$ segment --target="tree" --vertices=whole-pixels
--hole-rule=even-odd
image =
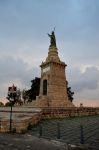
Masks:
[[[9,101],[10,102],[6,102],[5,105],[7,107],[12,106],[10,105],[15,105],[13,104]]]
[[[36,79],[31,80],[31,84],[32,82],[31,87],[29,90],[25,91],[24,92],[24,98],[26,99],[27,96],[29,102],[30,101],[31,101],[36,99],[36,95],[37,97],[39,95],[40,85],[40,78],[36,77],[34,78]],[[68,83],[66,80],[67,84],[67,92],[68,98],[72,103],[73,99],[74,92],[71,91],[71,87],[68,87]]]
[[[11,105],[14,106],[15,104],[22,105],[23,103],[21,99],[21,92],[19,88],[18,90],[16,86],[14,86],[14,83],[12,87],[8,87],[8,91],[7,98],[9,101],[10,102],[6,103],[7,106]]]
[[[67,86],[67,95],[68,95],[68,99],[69,99],[69,101],[71,101],[72,103],[73,99],[75,99],[73,98],[74,92],[71,91],[71,87],[69,87]],[[68,84],[67,84],[68,85]]]
[[[29,93],[28,91],[30,90],[26,91],[24,88],[22,92],[23,103],[25,104],[27,100],[28,102],[29,99],[29,95],[28,97]]]
[[[27,90],[25,94],[27,95],[24,95],[28,97],[28,101],[31,101],[36,99],[36,95],[37,97],[39,95],[40,83],[40,78],[36,77],[34,78],[36,79],[31,80],[31,84],[32,82],[31,87],[29,90]]]
[[[4,103],[2,102],[0,102],[0,107],[4,106]]]

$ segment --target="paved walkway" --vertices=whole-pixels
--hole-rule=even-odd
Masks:
[[[13,114],[13,119],[18,120],[20,120],[28,118],[38,113],[38,115],[41,111],[41,109],[29,107],[30,108],[24,107],[14,107],[12,108]],[[9,120],[9,115],[10,117],[9,113],[10,114],[11,107],[0,107],[0,119],[5,120]]]
[[[11,108],[13,108],[13,111],[22,111],[25,112],[23,111],[32,112],[40,112],[42,110],[39,108],[27,107],[19,106],[15,106]],[[0,111],[10,111],[11,107],[0,107]]]
[[[63,145],[59,143],[52,142],[48,140],[40,139],[42,138],[37,138],[28,134],[23,135],[13,134],[0,134],[0,150],[61,150],[59,149],[64,150],[66,150],[66,147]]]
[[[57,141],[44,139],[35,137],[28,134],[9,134],[5,133],[7,134],[3,133],[5,134],[0,134],[0,150],[88,150],[90,149],[80,148],[75,148],[74,146],[71,148],[66,146],[68,145],[65,144]]]

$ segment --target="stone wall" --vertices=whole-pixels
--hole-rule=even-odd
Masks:
[[[75,107],[76,108],[72,107],[74,108],[69,108],[63,109],[65,108],[61,109],[63,108],[43,108],[43,112],[42,117],[43,119],[58,118],[73,117],[88,116],[95,115],[99,115],[99,108],[95,108],[85,107],[81,108]]]
[[[23,114],[18,116],[17,117],[16,119],[12,119],[12,132],[22,133],[27,131],[27,130],[30,125],[34,125],[38,123],[42,118],[42,113],[38,112],[40,113],[33,113],[28,115],[24,114],[26,115]],[[8,119],[1,119],[0,122],[0,132],[9,132],[10,126],[10,120]]]
[[[42,107],[42,111],[40,111],[35,113],[31,112],[32,113],[27,112],[23,113],[20,112],[16,113],[16,117],[14,116],[16,118],[12,119],[12,131],[15,132],[19,133],[23,133],[27,131],[29,125],[34,125],[36,124],[43,119],[59,118],[74,117],[86,116],[95,115],[99,115],[99,108],[82,107],[82,108],[75,107],[71,108],[70,107],[68,108],[62,108],[58,107],[52,108],[48,108]],[[0,132],[9,132],[10,123],[9,116],[8,119],[1,118],[0,123]],[[16,112],[13,112],[13,115],[15,115],[14,113]]]

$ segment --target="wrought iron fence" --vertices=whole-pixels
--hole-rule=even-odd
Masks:
[[[48,138],[52,139],[56,139],[70,144],[86,144],[96,148],[98,147],[99,149],[99,116],[88,116],[86,117],[79,117],[67,119],[57,119],[47,120],[43,121],[37,125],[33,127],[32,128],[29,132],[31,134],[40,137]]]

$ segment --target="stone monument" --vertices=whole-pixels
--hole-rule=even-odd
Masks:
[[[42,63],[40,67],[41,67],[41,75],[40,90],[39,97],[38,95],[36,99],[37,103],[37,106],[42,107],[63,107],[74,107],[73,103],[72,102],[68,100],[67,89],[67,85],[65,72],[65,68],[67,65],[63,62],[60,59],[58,55],[58,50],[56,44],[56,39],[54,31],[52,31],[52,33],[47,35],[50,37],[50,44],[48,52],[48,55],[45,61],[43,62]]]

